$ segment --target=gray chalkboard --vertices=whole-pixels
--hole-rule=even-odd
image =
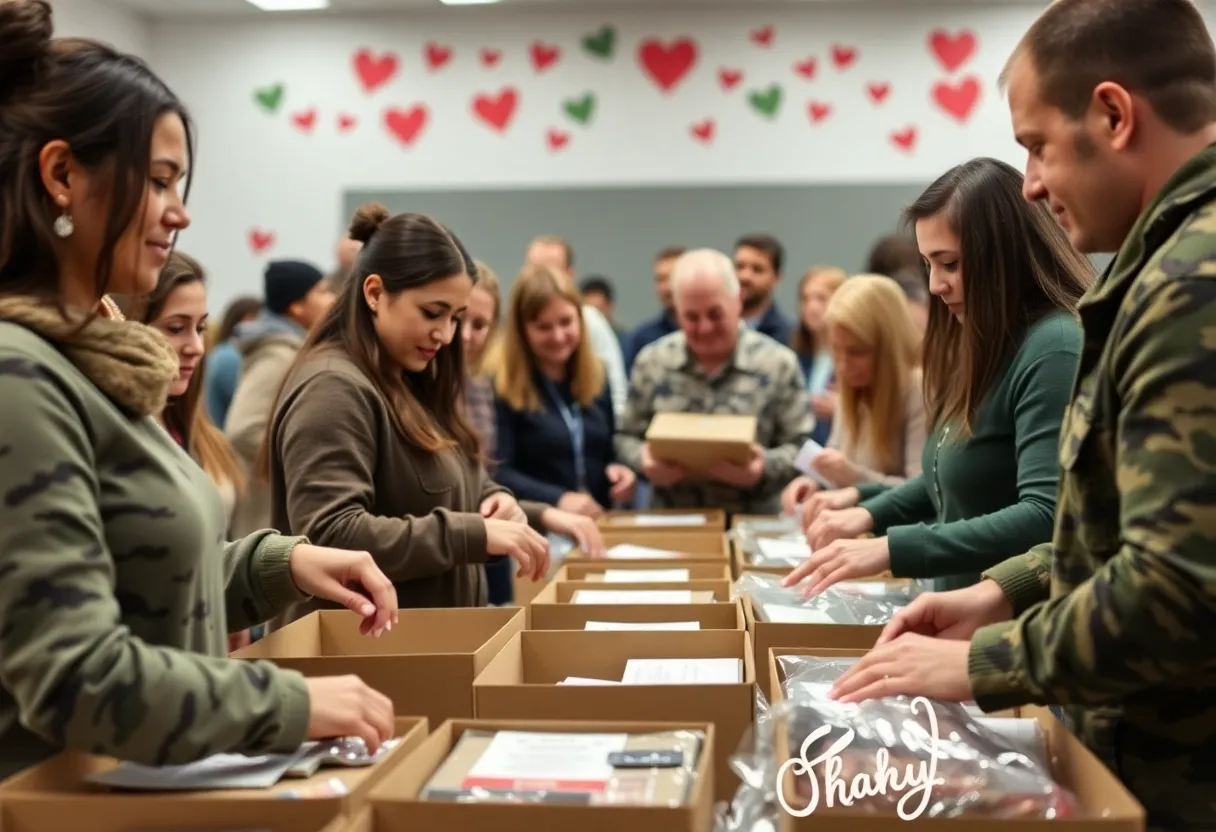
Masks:
[[[492,266],[508,285],[520,267],[529,241],[540,233],[560,234],[572,243],[579,277],[602,273],[616,284],[618,322],[630,326],[658,311],[650,273],[654,254],[668,245],[717,248],[728,253],[739,235],[759,231],[775,235],[786,245],[786,264],[778,301],[791,317],[796,311],[795,295],[800,275],[811,265],[837,265],[852,273],[861,269],[872,241],[896,227],[900,210],[920,193],[924,185],[839,185],[613,188],[452,191],[354,191],[344,194],[344,223],[362,203],[375,199],[394,212],[413,211],[430,215],[454,230],[474,255]]]

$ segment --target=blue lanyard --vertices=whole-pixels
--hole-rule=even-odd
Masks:
[[[546,389],[556,406],[567,428],[571,443],[577,482],[577,491],[586,491],[586,470],[584,425],[581,409],[572,408],[564,399],[557,387],[550,378],[543,378]]]

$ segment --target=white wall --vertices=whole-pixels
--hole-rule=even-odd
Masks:
[[[77,36],[90,37],[107,42],[119,49],[149,59],[151,50],[150,45],[151,32],[149,24],[130,12],[112,8],[97,0],[52,0],[56,34],[60,36]]]
[[[211,266],[214,299],[219,303],[240,292],[259,291],[262,264],[267,256],[305,257],[328,269],[341,224],[340,195],[345,187],[459,187],[614,183],[925,182],[959,161],[982,153],[1022,163],[995,80],[1008,53],[1037,11],[1033,6],[960,6],[857,11],[788,8],[759,14],[742,11],[506,14],[494,11],[371,19],[159,24],[153,30],[154,65],[194,111],[200,138],[191,206],[195,221],[181,243]],[[641,40],[686,35],[697,40],[700,55],[690,74],[672,91],[662,93],[644,74],[637,59]],[[400,71],[385,85],[367,93],[357,81],[352,56],[363,47],[398,55]],[[494,131],[473,117],[473,98],[511,87],[519,94],[518,109],[508,130]],[[930,33],[939,28],[976,35],[976,53],[951,74],[929,50]],[[952,118],[933,102],[935,84],[977,83],[978,103],[965,121]],[[386,112],[425,105],[427,125],[409,147],[385,130]],[[617,29],[615,56],[606,62],[580,48],[580,39],[607,22]],[[747,104],[749,92],[776,83],[784,96],[776,117],[762,118]],[[598,103],[590,125],[579,125],[563,112],[563,101],[594,92]],[[541,36],[563,51],[556,64],[540,73],[530,64],[529,48]],[[432,72],[423,60],[430,40],[454,49],[449,64]],[[284,84],[281,105],[273,114],[255,106],[254,91]],[[842,71],[830,60],[833,43],[857,48],[856,62]],[[719,68],[741,69],[745,80],[730,92],[721,89]],[[693,139],[692,125],[713,118],[716,132],[711,145]],[[274,244],[260,254],[250,249],[250,234],[257,230],[274,233]],[[772,24],[775,36],[767,48],[751,41],[748,32]],[[833,111],[821,124],[812,124],[808,109],[814,101],[830,105]],[[502,50],[500,65],[486,69],[478,59],[481,48]],[[891,136],[912,127],[917,131],[913,149],[898,148]],[[812,56],[818,63],[812,79],[801,78],[793,66]],[[877,104],[866,93],[871,83],[890,84],[886,98]],[[569,137],[561,150],[546,146],[550,129]],[[293,116],[316,113],[310,131],[293,125]],[[886,230],[894,217],[876,218],[876,230]],[[354,120],[351,129],[338,128],[342,117]]]

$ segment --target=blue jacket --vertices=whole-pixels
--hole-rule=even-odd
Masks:
[[[832,423],[831,419],[820,419],[816,416],[816,426],[809,437],[820,445],[825,446],[831,431]],[[814,358],[799,354],[798,359],[804,378],[809,378],[814,364]],[[830,378],[834,383],[835,377],[834,370]],[[808,409],[810,404],[808,399]]]
[[[229,340],[214,347],[207,355],[204,383],[204,403],[209,417],[220,430],[224,429],[228,413],[240,375],[241,365],[241,354],[233,341]]]
[[[643,348],[665,336],[678,330],[679,326],[671,312],[666,310],[657,316],[638,325],[632,333],[626,337],[623,349],[626,371],[631,372],[634,361]]]

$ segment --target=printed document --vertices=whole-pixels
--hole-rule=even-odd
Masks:
[[[572,603],[577,604],[689,604],[693,603],[691,590],[594,590],[580,589],[573,594]]]
[[[690,573],[688,569],[658,569],[654,570],[638,569],[634,570],[618,569],[607,569],[603,574],[603,581],[608,582],[636,583],[671,582],[685,582],[690,580]]]
[[[737,684],[742,682],[743,674],[741,659],[725,658],[691,659],[672,658],[668,659],[629,659],[622,678],[624,684],[658,685],[663,684]]]

